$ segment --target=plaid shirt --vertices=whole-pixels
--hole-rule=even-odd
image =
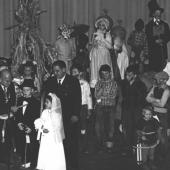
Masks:
[[[132,32],[129,37],[127,43],[133,48],[141,48],[141,50],[143,50],[146,58],[148,55],[148,46],[147,37],[144,31],[139,32],[135,31],[132,31]]]
[[[117,95],[117,89],[118,91],[117,83],[113,80],[115,79],[111,79],[106,81],[102,80],[99,80],[96,85],[95,88],[95,96],[98,104],[104,106],[114,106],[115,104],[115,99]]]

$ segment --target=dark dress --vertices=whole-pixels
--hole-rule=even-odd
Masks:
[[[161,20],[159,25],[156,25],[152,19],[146,26],[146,33],[148,41],[149,59],[149,66],[151,70],[151,71],[155,71],[158,72],[162,70],[166,65],[166,61],[168,57],[167,44],[170,40],[170,31],[169,27],[167,23]],[[158,39],[162,39],[163,41],[163,43],[161,45],[155,42]]]

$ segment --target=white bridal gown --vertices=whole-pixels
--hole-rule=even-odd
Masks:
[[[50,110],[47,109],[43,111],[40,119],[43,123],[44,128],[48,129],[50,131],[47,133],[42,133],[40,145],[39,154],[38,158],[37,169],[42,170],[66,170],[66,166],[65,159],[63,144],[63,133],[62,114],[60,113],[55,113]]]

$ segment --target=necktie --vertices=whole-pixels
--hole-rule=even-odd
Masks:
[[[62,84],[61,85],[61,80],[58,80],[58,85],[61,86]]]
[[[5,100],[7,103],[9,99],[9,98],[7,90],[7,87],[4,87]]]

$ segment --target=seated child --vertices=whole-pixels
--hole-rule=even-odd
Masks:
[[[138,142],[141,143],[142,149],[142,160],[145,165],[146,163],[147,165],[148,161],[152,164],[154,160],[154,155],[155,149],[157,145],[160,138],[160,134],[161,128],[159,123],[158,120],[153,117],[153,111],[151,106],[145,106],[143,109],[143,116],[142,118],[138,120],[137,124],[136,129],[137,134]]]
[[[35,126],[35,128],[39,130],[39,133],[43,133],[41,135],[41,139],[39,153],[38,158],[37,169],[42,170],[66,170],[65,156],[64,151],[63,144],[63,140],[65,137],[64,133],[64,129],[62,119],[62,115],[61,104],[59,98],[54,94],[50,93],[46,96],[45,103],[45,108],[43,112],[42,113],[41,117],[34,122]]]

